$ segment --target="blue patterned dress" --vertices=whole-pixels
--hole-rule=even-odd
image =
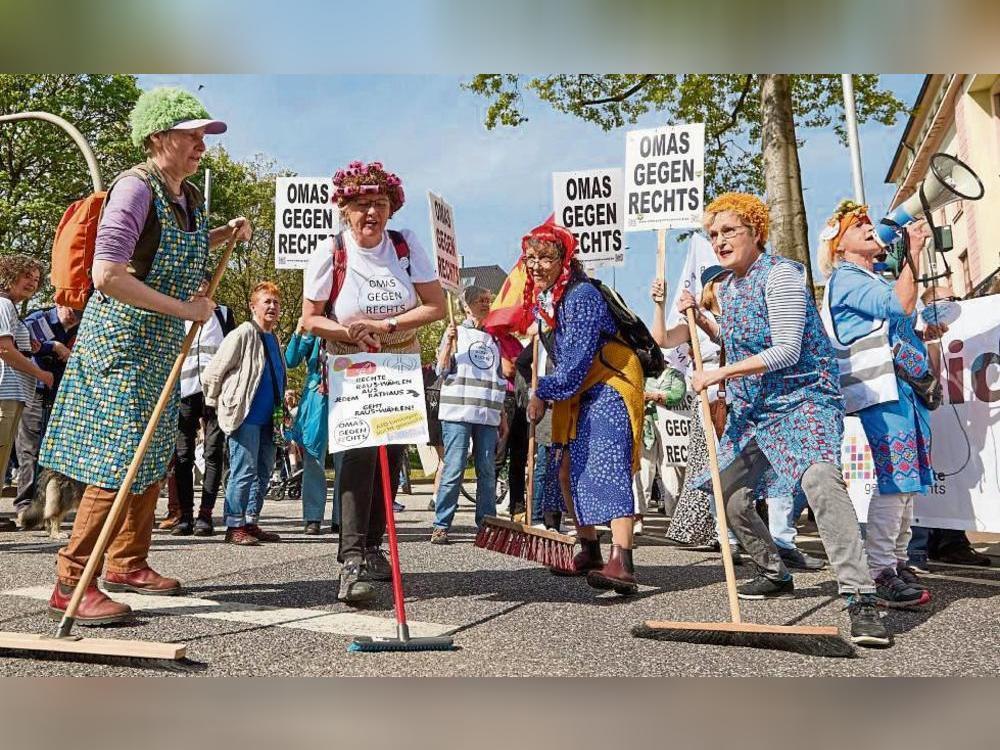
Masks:
[[[578,525],[606,524],[613,519],[632,515],[634,511],[632,456],[633,437],[631,425],[623,397],[611,386],[599,382],[581,395],[576,436],[569,444],[570,466],[570,486]],[[561,401],[571,398],[579,391],[594,360],[604,344],[617,333],[617,327],[600,292],[591,283],[583,282],[568,287],[560,306],[553,358],[554,366],[552,373],[539,379],[537,396],[546,401]],[[545,511],[564,510],[558,478],[561,450],[549,451],[541,502]]]
[[[87,303],[74,349],[59,389],[39,457],[40,464],[87,484],[110,490],[120,487],[185,337],[184,320],[141,309],[95,293]],[[208,256],[208,228],[202,206],[193,206],[195,232],[186,232],[178,225],[159,180],[150,178],[154,204],[161,227],[161,241],[144,284],[164,294],[183,300],[192,297],[202,282]],[[132,493],[139,493],[163,478],[176,443],[179,386],[175,388],[160,419],[152,441],[132,485]]]
[[[897,377],[898,401],[869,406],[858,413],[870,445],[880,494],[913,493],[926,494],[932,485],[930,413],[908,383]],[[889,282],[880,278],[874,278],[853,263],[842,262],[828,281],[831,316],[841,341],[848,342],[869,331],[873,320],[887,320],[889,346],[896,352],[896,363],[918,379],[928,371],[929,365],[926,346],[915,331],[916,313],[909,315],[905,313]]]
[[[751,440],[755,440],[776,474],[770,481],[772,486],[787,489],[798,485],[804,472],[814,463],[823,462],[840,465],[844,407],[839,385],[839,368],[811,295],[807,294],[806,313],[800,359],[793,365],[770,372],[730,379],[728,383],[730,406],[726,429],[720,441],[719,452],[720,471],[724,471]],[[721,286],[721,331],[728,362],[736,363],[772,347],[765,293],[769,272],[779,264],[790,263],[801,269],[795,262],[770,253],[762,253],[743,277],[730,276]],[[699,475],[695,487],[708,484],[710,473]]]

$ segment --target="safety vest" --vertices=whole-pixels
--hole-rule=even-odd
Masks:
[[[499,426],[508,383],[502,374],[500,348],[489,333],[464,326],[458,326],[453,369],[445,377],[441,387],[439,413],[439,420]]]
[[[838,337],[830,308],[830,298],[831,277],[826,286],[822,308],[820,316],[833,347],[840,371],[840,385],[844,397],[846,413],[852,414],[870,406],[899,400],[897,381],[893,363],[893,355],[888,340],[888,326],[885,320],[873,319],[868,333],[850,342],[844,342]],[[880,278],[866,269],[859,269],[873,278]]]

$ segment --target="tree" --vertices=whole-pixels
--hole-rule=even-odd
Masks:
[[[93,188],[84,160],[78,148],[62,129],[48,122],[27,120],[0,124],[0,252],[16,252],[31,255],[48,265],[52,241],[58,221],[69,204],[92,192]],[[92,146],[106,182],[143,159],[143,154],[131,144],[129,115],[140,93],[134,75],[40,75],[2,74],[0,78],[0,113],[8,114],[27,111],[44,111],[61,116],[78,128]]]
[[[479,74],[463,86],[491,101],[485,117],[487,127],[516,126],[526,121],[521,91],[526,88],[556,109],[592,122],[607,130],[635,122],[642,115],[652,111],[662,112],[669,121],[706,123],[705,189],[708,196],[735,189],[768,196],[772,217],[772,245],[778,252],[803,262],[809,271],[808,235],[798,166],[796,128],[832,127],[846,144],[840,75],[727,74],[723,75],[685,74],[565,74],[528,78],[512,74]],[[879,88],[877,75],[856,75],[854,81],[858,122],[874,120],[890,126],[906,108],[892,93]]]

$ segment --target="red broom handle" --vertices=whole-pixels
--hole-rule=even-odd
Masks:
[[[534,495],[534,477],[536,469],[535,462],[536,440],[536,422],[529,420],[529,430],[526,499],[526,509],[525,526],[531,526],[533,517]],[[539,340],[537,334],[532,340],[530,345],[533,347],[532,358],[531,383],[530,387],[532,395],[537,388],[539,375],[538,369]]]
[[[387,446],[383,445],[378,447],[383,496],[387,523],[392,569],[392,579],[394,598],[394,604],[397,622],[401,626],[406,626],[406,619],[403,596],[403,591],[393,506]]]

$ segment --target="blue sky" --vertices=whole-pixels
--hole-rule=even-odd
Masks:
[[[430,251],[427,189],[442,195],[455,207],[457,240],[467,265],[498,264],[508,269],[517,255],[521,234],[542,221],[551,211],[551,172],[624,165],[625,134],[628,129],[669,124],[653,113],[632,126],[605,132],[597,126],[560,113],[526,95],[525,102],[529,122],[518,127],[487,130],[483,124],[486,101],[460,88],[464,77],[439,75],[309,76],[232,75],[156,76],[140,76],[140,86],[179,85],[198,92],[211,114],[229,122],[229,132],[217,138],[235,159],[248,159],[260,153],[276,160],[280,166],[306,176],[329,175],[352,159],[379,160],[403,178],[408,202],[392,220],[392,227],[412,229]],[[849,153],[831,130],[798,131],[805,141],[800,158],[812,250],[822,223],[837,201],[852,194]],[[882,182],[906,121],[904,116],[894,126],[864,125],[860,134],[867,199],[875,216],[887,206],[895,188]],[[647,294],[655,263],[655,233],[627,233],[626,265],[613,273],[616,286],[637,312],[648,318],[653,310]],[[914,103],[923,75],[885,75],[882,81],[907,105]],[[668,244],[668,279],[676,279],[683,262],[684,246]],[[605,281],[613,281],[610,268],[597,272]]]

